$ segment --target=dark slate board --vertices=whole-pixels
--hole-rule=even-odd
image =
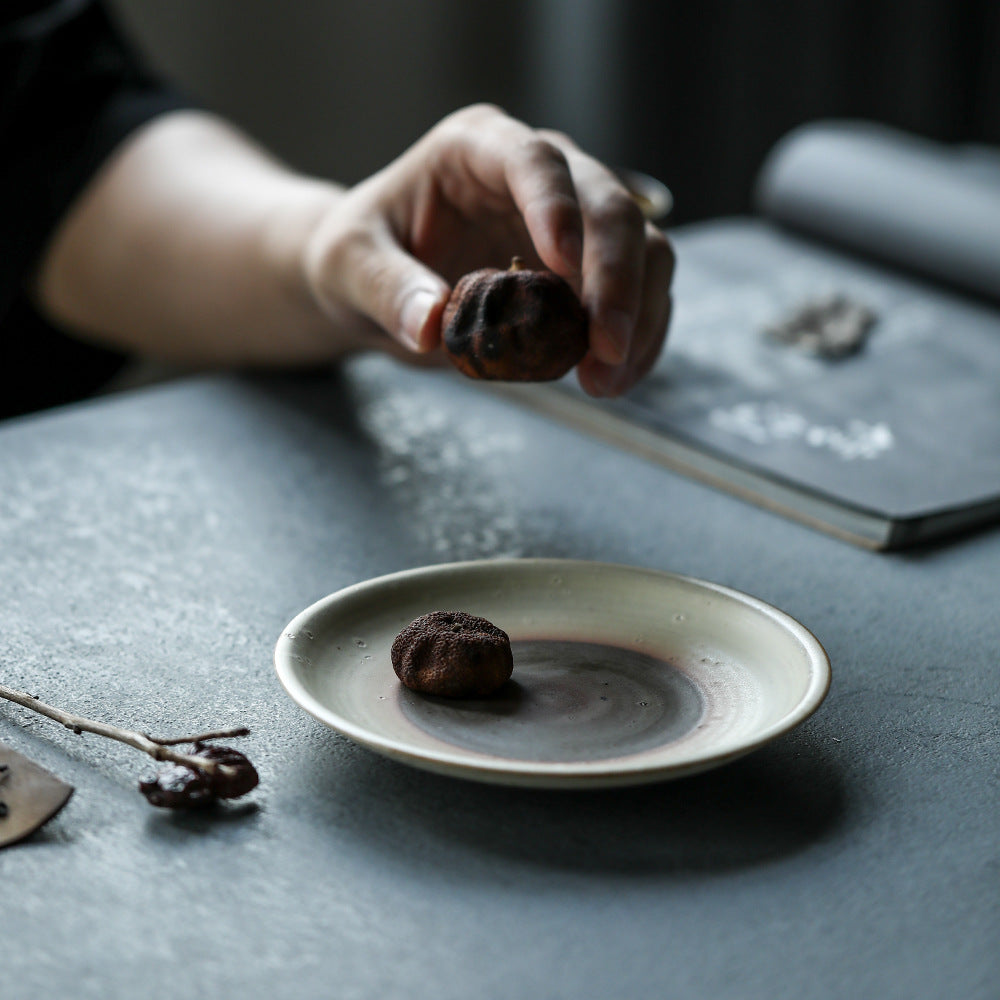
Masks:
[[[733,491],[873,547],[899,547],[1000,518],[1000,310],[982,302],[968,300],[827,249],[758,221],[730,220],[689,227],[676,237],[678,260],[674,318],[668,346],[654,373],[622,400],[592,401],[568,381],[523,395],[527,400]],[[773,341],[762,332],[810,298],[839,292],[875,311],[879,318],[863,351],[847,359],[825,360]]]

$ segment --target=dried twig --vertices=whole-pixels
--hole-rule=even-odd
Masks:
[[[153,742],[162,746],[172,746],[187,743],[196,744],[218,739],[226,739],[245,736],[249,735],[250,731],[247,727],[237,727],[229,729],[214,731],[191,736],[171,738],[159,738],[151,736],[147,733],[142,734]]]
[[[237,771],[234,767],[203,756],[182,753],[170,748],[181,743],[197,743],[216,738],[245,735],[250,731],[242,728],[195,736],[162,740],[155,739],[141,732],[124,729],[67,712],[47,704],[30,694],[0,684],[0,697],[23,706],[58,722],[78,735],[85,731],[124,743],[142,751],[158,761],[170,761],[209,776],[237,777]]]

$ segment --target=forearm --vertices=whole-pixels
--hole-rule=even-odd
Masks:
[[[84,191],[55,234],[41,262],[36,285],[40,306],[56,321],[83,334],[141,354],[187,364],[293,364],[319,361],[336,356],[352,345],[349,318],[321,314],[304,280],[302,250],[319,218],[336,205],[343,193],[334,185],[307,179],[287,170],[223,122],[204,114],[184,112],[158,118],[129,139]]]
[[[620,394],[650,370],[662,346],[669,317],[673,256],[664,234],[644,222],[635,204],[613,173],[558,134],[539,133],[490,106],[474,106],[447,117],[384,169],[348,190],[290,172],[226,124],[210,116],[188,112],[163,115],[128,139],[78,198],[53,236],[38,269],[36,289],[40,307],[69,329],[148,356],[192,365],[301,364],[333,359],[350,350],[371,348],[430,363],[440,357],[441,317],[453,283],[468,270],[523,254],[568,280],[588,313],[588,351],[577,368],[582,386],[596,395]]]

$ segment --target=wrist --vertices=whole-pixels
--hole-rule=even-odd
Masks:
[[[316,231],[330,215],[338,209],[345,196],[344,189],[334,184],[303,177],[295,177],[283,197],[278,199],[263,221],[261,229],[261,252],[265,262],[265,273],[276,274],[281,294],[292,316],[296,317],[294,335],[305,338],[313,343],[315,352],[322,357],[337,353],[332,345],[336,338],[331,335],[331,325],[342,319],[329,304],[321,302],[310,276],[309,253]]]

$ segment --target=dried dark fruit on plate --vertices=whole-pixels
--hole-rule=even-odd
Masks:
[[[515,257],[508,271],[490,268],[471,272],[460,279],[453,290],[442,316],[444,349],[451,362],[466,375],[472,378],[511,381],[547,381],[561,378],[583,359],[588,347],[588,319],[586,311],[569,284],[553,272],[525,268],[520,258]]]
[[[391,660],[395,672],[405,686],[417,692],[451,698],[483,698],[493,694],[510,678],[513,670],[513,660],[509,638],[505,632],[487,620],[464,612],[438,611],[418,617],[398,634],[391,648]]]
[[[218,799],[238,798],[253,789],[259,782],[257,771],[245,755],[228,747],[196,743],[192,756],[202,757],[228,767],[228,771],[217,770],[213,775],[197,771],[182,764],[171,762],[164,766],[152,780],[139,782],[139,789],[152,805],[167,808],[186,808],[207,804]]]

